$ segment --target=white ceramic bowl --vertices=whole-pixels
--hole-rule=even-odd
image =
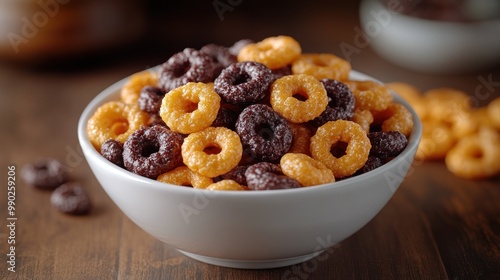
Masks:
[[[376,52],[389,61],[395,64],[406,68],[429,73],[457,73],[474,71],[493,66],[500,62],[500,19],[474,22],[468,23],[450,22],[423,19],[394,12],[386,7],[378,0],[362,0],[360,7],[360,16],[362,28],[370,45]],[[396,6],[398,1],[393,1]]]
[[[238,268],[271,268],[295,264],[312,258],[350,236],[370,221],[384,206],[396,191],[412,163],[421,134],[421,124],[415,112],[410,109],[415,119],[415,125],[407,147],[398,157],[381,167],[359,176],[329,184],[298,189],[262,191],[246,191],[242,192],[220,191],[215,192],[171,185],[139,176],[116,166],[105,159],[94,149],[86,134],[86,122],[103,102],[119,99],[119,90],[126,80],[125,78],[106,89],[91,101],[81,116],[78,126],[78,137],[84,154],[94,174],[106,192],[123,213],[142,229],[156,238],[176,248],[186,255],[203,262],[222,266]],[[362,80],[370,78],[362,74],[353,71],[350,78]],[[396,100],[409,107],[396,95]]]

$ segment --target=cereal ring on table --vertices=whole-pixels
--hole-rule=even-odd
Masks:
[[[26,183],[39,189],[46,190],[52,190],[59,186],[68,180],[68,171],[59,160],[48,158],[44,159],[40,159],[32,163],[26,165],[22,168],[21,172],[21,176]]]
[[[150,113],[157,114],[159,111],[165,92],[158,87],[154,86],[146,86],[141,89],[139,98],[137,101],[139,108],[143,111]]]
[[[311,139],[311,154],[313,158],[324,163],[329,168],[333,171],[335,178],[340,178],[349,176],[353,174],[365,164],[368,158],[371,147],[370,141],[365,131],[357,124],[351,121],[339,120],[337,121],[331,121],[318,128],[317,132]],[[342,142],[347,144],[344,155],[340,157],[336,157],[331,153],[331,149]]]
[[[500,129],[500,97],[498,97],[488,103],[487,108],[488,115],[491,121],[495,126],[498,129]]]
[[[290,64],[301,55],[301,46],[296,40],[288,36],[277,36],[275,37],[269,37],[257,43],[249,44],[242,48],[238,54],[237,58],[239,62],[244,61],[255,61],[265,65],[272,70],[281,68]]]
[[[386,109],[390,105],[393,100],[393,98],[389,88],[384,85],[377,83],[378,82],[368,80],[364,81],[355,81],[351,80],[342,82],[347,85],[352,91],[355,99],[355,104],[356,108],[365,109],[372,111],[381,111]]]
[[[239,184],[243,186],[247,185],[245,174],[246,170],[247,169],[249,165],[239,165],[234,168],[228,172],[219,176],[223,179],[233,180],[237,182]]]
[[[174,131],[185,134],[199,131],[211,125],[216,118],[220,105],[220,97],[213,89],[213,84],[195,83],[189,83],[179,87],[168,92],[163,99],[160,111],[160,115],[169,128]]]
[[[241,159],[243,150],[240,138],[237,133],[229,129],[222,127],[209,127],[201,131],[192,133],[185,138],[182,147],[182,155],[184,164],[194,171],[202,175],[209,177],[215,177],[228,172],[236,166]]]
[[[488,128],[482,128],[478,134],[468,136],[461,139],[458,142],[447,154],[445,160],[446,165],[449,170],[456,175],[468,179],[482,179],[492,177],[500,174],[500,135],[494,129]]]
[[[289,123],[291,127],[292,131],[293,141],[292,139],[292,144],[288,152],[291,153],[302,153],[308,155],[310,155],[310,138],[311,138],[313,134],[312,132],[306,125],[302,124]]]
[[[92,203],[90,198],[85,190],[79,183],[75,182],[69,182],[60,186],[53,191],[51,195],[50,201],[53,207],[63,213],[71,215],[82,215],[88,213],[92,207]]]
[[[105,140],[113,139],[123,143],[131,134],[142,126],[147,124],[149,120],[149,116],[147,113],[140,110],[137,104],[128,104],[118,101],[110,101],[100,106],[89,120],[87,124],[87,135],[98,152]]]
[[[139,175],[150,178],[155,179],[160,175],[175,168],[182,162],[181,151],[182,137],[178,134],[162,126],[157,125],[152,127],[143,127],[131,134],[124,144],[123,158],[125,168],[130,171]]]
[[[301,54],[292,64],[292,72],[295,74],[306,74],[311,75],[315,77],[320,80],[323,79],[347,80],[349,76],[349,72],[351,71],[351,66],[349,62],[336,56],[332,54],[320,54],[312,53],[310,54]]]
[[[249,153],[251,157],[264,161],[274,162],[279,160],[291,147],[293,137],[291,128],[286,119],[281,116],[266,105],[262,104],[255,104],[249,106],[242,111],[238,117],[235,127],[236,131],[240,137],[245,151]]]
[[[404,150],[408,142],[407,138],[401,133],[397,131],[390,131],[386,132],[371,132],[367,134],[371,144],[370,155],[385,159],[397,156]]]
[[[424,100],[427,110],[427,117],[436,120],[441,121],[445,121],[456,114],[457,111],[471,111],[471,101],[468,95],[464,92],[455,89],[449,88],[436,88],[426,91],[424,94]]]
[[[206,188],[207,190],[216,191],[240,191],[247,190],[246,188],[235,181],[230,179],[226,179],[215,183],[213,183]]]
[[[207,44],[200,49],[200,52],[208,54],[212,59],[215,68],[214,75],[212,79],[215,79],[221,72],[225,68],[232,64],[237,62],[236,55],[230,54],[229,48],[222,46],[214,44]]]
[[[427,120],[422,122],[422,135],[417,152],[416,153],[415,158],[421,160],[439,160],[444,159],[449,150],[455,145],[456,139],[453,134],[450,128],[445,124],[441,122]]]
[[[413,129],[413,116],[409,110],[403,105],[398,103],[393,103],[388,106],[385,110],[376,112],[372,112],[374,117],[374,123],[381,124],[382,131],[386,132],[391,131],[399,131],[408,138],[410,134]]]
[[[191,48],[186,48],[181,52],[177,53],[172,56],[164,63],[160,66],[159,73],[159,79],[158,83],[160,88],[167,92],[190,82],[201,82],[206,83],[213,82],[216,69],[212,59],[209,55]]]
[[[230,65],[230,66],[224,69],[214,82],[214,89],[221,97],[226,102],[235,105],[244,105],[258,102],[264,98],[273,80],[273,75],[270,69],[263,64],[251,61],[247,61]]]
[[[275,81],[271,86],[271,91],[270,102],[273,109],[288,120],[295,123],[303,123],[312,120],[320,115],[324,111],[328,104],[328,96],[323,84],[311,75],[301,74],[285,76]]]
[[[420,119],[424,119],[426,117],[427,111],[425,103],[423,97],[422,92],[414,86],[406,83],[400,82],[392,82],[385,85],[394,91],[409,103],[416,112]]]
[[[346,85],[341,82],[337,80],[323,79],[321,82],[325,88],[328,98],[328,104],[325,110],[318,117],[311,121],[313,125],[318,127],[329,121],[332,121],[341,119],[345,120],[349,120],[353,117],[354,113],[355,101],[354,96],[351,91]]]
[[[245,173],[246,178],[249,190],[264,190],[283,189],[298,188],[303,187],[298,181],[294,179],[284,175],[279,165],[266,162],[259,162],[248,167]]]
[[[122,102],[129,104],[136,104],[140,96],[140,93],[143,87],[148,86],[158,86],[158,76],[156,72],[150,71],[143,71],[138,73],[133,74],[128,80],[122,87],[120,93],[120,97]]]
[[[124,167],[123,158],[123,143],[113,139],[107,139],[102,145],[100,151],[101,155],[109,161],[118,166],[123,168]]]
[[[283,173],[287,176],[297,180],[302,186],[308,186],[319,185],[334,182],[335,178],[332,171],[325,165],[321,162],[314,159],[304,154],[298,153],[287,153],[281,158],[280,162],[280,166]]]
[[[368,110],[360,109],[358,108],[354,110],[354,114],[350,121],[352,121],[360,125],[365,132],[368,133],[370,132],[370,128],[374,120],[373,114]]]
[[[162,174],[157,177],[157,181],[171,184],[181,186],[187,186],[199,189],[206,189],[209,185],[213,183],[213,180],[210,178],[197,173],[191,170],[185,166],[180,166],[172,170]]]

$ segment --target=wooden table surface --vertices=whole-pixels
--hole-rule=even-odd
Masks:
[[[245,1],[221,21],[212,9],[207,30],[170,36],[153,47],[145,43],[83,59],[50,65],[46,62],[35,66],[0,64],[0,120],[2,135],[0,140],[2,180],[0,219],[0,279],[275,279],[438,279],[443,280],[500,279],[500,178],[474,181],[457,178],[448,171],[443,162],[416,162],[394,196],[375,218],[359,231],[319,257],[295,266],[263,270],[247,270],[224,268],[202,263],[186,257],[168,245],[154,239],[135,225],[116,207],[97,182],[81,153],[77,140],[76,127],[79,116],[88,102],[100,91],[119,79],[162,62],[172,54],[186,46],[198,47],[202,44],[212,42],[228,44],[242,38],[260,39],[277,34],[288,34],[297,38],[306,52],[330,52],[342,56],[339,46],[341,42],[353,43],[355,27],[359,26],[355,5],[314,9],[315,13],[304,13],[300,24],[271,23],[272,19],[257,21],[251,31],[245,27],[251,18],[241,10],[247,9]],[[61,214],[50,206],[50,192],[34,189],[20,180],[19,171],[24,165],[44,156],[59,159],[70,169],[71,179],[83,183],[92,197],[94,207],[90,215],[78,217]],[[415,84],[423,90],[439,86],[451,86],[474,95],[482,78],[500,82],[500,67],[466,74],[434,75],[409,71],[386,62],[367,47],[351,57],[353,68],[386,82],[403,81]],[[7,176],[9,166],[16,167],[15,228],[15,272],[7,271],[10,249],[7,207]],[[482,104],[500,95],[500,87],[496,85]]]

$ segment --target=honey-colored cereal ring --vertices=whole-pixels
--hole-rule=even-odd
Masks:
[[[288,152],[293,153],[302,153],[308,155],[310,155],[309,146],[310,148],[310,139],[313,135],[311,130],[305,125],[304,124],[300,124],[290,123],[290,125],[292,129],[293,140],[292,141],[292,145]]]
[[[424,93],[424,101],[427,108],[427,117],[434,120],[443,121],[447,121],[451,117],[456,114],[457,111],[471,111],[471,101],[468,95],[464,92],[451,88],[435,88],[430,90],[429,90]]]
[[[498,97],[493,100],[487,105],[487,110],[489,118],[494,125],[497,129],[500,129],[500,97]]]
[[[347,80],[349,76],[349,72],[351,71],[351,66],[349,62],[336,56],[332,54],[325,53],[319,54],[311,53],[313,54],[301,54],[292,64],[292,72],[295,74],[306,74],[311,75],[315,77],[320,80],[324,79]]]
[[[87,124],[87,134],[91,142],[98,151],[104,142],[109,139],[113,139],[123,143],[129,136],[131,134],[142,126],[147,124],[149,120],[149,115],[139,109],[138,105],[134,104],[128,104],[118,101],[111,101],[100,106],[89,120]]]
[[[381,111],[386,109],[390,105],[393,100],[391,93],[388,87],[385,86],[374,81],[367,80],[365,81],[357,81],[352,80],[348,81],[343,81],[352,91],[355,98],[355,107],[372,111]]]
[[[370,132],[370,127],[374,120],[373,114],[368,110],[365,110],[358,108],[354,110],[354,114],[350,121],[352,121],[360,125],[365,132],[368,133]]]
[[[271,91],[270,102],[274,110],[291,122],[296,123],[303,123],[312,120],[320,115],[325,109],[328,104],[328,99],[326,91],[321,82],[313,76],[304,74],[298,74],[285,76],[275,81],[271,86]],[[297,100],[296,96],[299,96],[306,101]]]
[[[468,136],[460,139],[456,146],[449,151],[445,158],[445,162],[448,169],[457,176],[469,179],[480,179],[492,177],[500,173],[500,135],[494,130],[490,128],[484,128],[477,134]]]
[[[194,171],[204,176],[212,178],[226,173],[237,166],[242,156],[243,148],[239,137],[237,133],[225,127],[209,127],[201,131],[192,133],[185,138],[181,148],[182,156],[184,164]],[[213,153],[208,150],[212,149],[221,149],[218,153]]]
[[[328,168],[332,170],[335,178],[340,178],[349,176],[353,174],[364,165],[367,160],[371,146],[370,141],[362,127],[356,123],[349,121],[340,120],[336,121],[331,121],[318,128],[315,135],[311,139],[311,145],[310,149],[313,158],[325,164]],[[338,142],[343,142],[348,144],[344,155],[338,158],[332,155],[331,150]]]
[[[238,54],[237,58],[239,62],[246,61],[255,61],[263,64],[272,70],[284,67],[292,63],[301,53],[301,48],[299,43],[291,37],[287,36],[277,36],[275,37],[269,37],[257,43],[249,44],[242,48]]]
[[[150,71],[144,71],[133,74],[129,79],[123,86],[121,89],[120,96],[122,102],[129,104],[136,104],[140,96],[140,93],[143,87],[148,86],[158,86],[158,76],[156,72]]]
[[[436,121],[426,120],[422,122],[422,135],[420,143],[418,149],[416,153],[415,158],[421,160],[440,160],[445,158],[447,153],[456,143],[456,139],[453,134],[450,127],[443,123]]]
[[[409,103],[416,112],[420,119],[424,119],[426,117],[427,111],[423,97],[422,92],[414,86],[406,83],[400,82],[392,82],[385,85],[394,91]]]
[[[248,190],[245,187],[237,183],[236,181],[228,179],[227,179],[214,183],[211,184],[205,189],[209,190],[216,191],[239,191]]]
[[[382,123],[382,131],[386,132],[391,131],[398,131],[407,137],[410,135],[414,124],[413,120],[413,116],[409,110],[403,105],[398,103],[391,103],[386,110],[378,112],[373,112],[374,118],[374,123]]]
[[[172,90],[166,94],[162,101],[160,109],[160,116],[170,129],[176,132],[187,134],[199,131],[211,125],[216,118],[220,105],[221,97],[213,90],[213,84],[197,83],[189,83]]]
[[[298,181],[304,187],[308,186],[319,185],[334,182],[335,178],[333,172],[325,164],[306,155],[301,153],[287,153],[281,158],[280,163],[281,168],[283,173],[288,176]]]
[[[161,181],[162,182],[182,186],[191,186],[198,189],[204,189],[214,182],[211,178],[210,178],[197,173],[191,170],[185,166],[180,166],[168,172],[164,173],[157,177],[157,181]]]

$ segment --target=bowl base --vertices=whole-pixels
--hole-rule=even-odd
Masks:
[[[264,260],[242,260],[224,259],[205,256],[200,255],[187,252],[177,249],[178,251],[187,256],[198,261],[206,263],[213,265],[231,268],[246,269],[266,269],[275,268],[294,265],[300,263],[307,261],[321,254],[324,250],[315,252],[311,254],[304,255],[296,257],[280,259]]]

